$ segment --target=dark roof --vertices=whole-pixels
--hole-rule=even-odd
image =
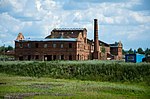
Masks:
[[[118,47],[120,43],[122,47],[123,46],[121,42],[115,42],[114,44],[110,44],[110,47]]]
[[[15,40],[15,41],[19,42],[22,41],[20,42],[33,41],[77,41],[77,39],[75,38],[52,38],[48,39],[38,38],[31,38],[33,39],[29,39],[19,40]]]
[[[115,44],[110,44],[110,47],[118,47],[118,42],[113,43]]]
[[[100,40],[99,39],[99,44],[100,46],[104,45],[109,47],[110,45]],[[87,42],[90,43],[94,43],[94,41],[92,40],[87,39]]]
[[[87,39],[87,43],[91,44],[92,42],[93,44],[93,40]]]
[[[109,47],[110,45],[100,40],[99,41],[100,46],[104,45]]]

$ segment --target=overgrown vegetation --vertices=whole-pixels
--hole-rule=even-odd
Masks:
[[[129,81],[131,82],[134,81],[138,82],[143,81],[150,85],[150,79],[149,81],[150,75],[150,63],[128,63],[120,62],[100,61],[92,60],[94,61],[62,61],[42,62],[30,62],[32,61],[26,62],[0,62],[0,72],[3,73],[17,75],[25,76],[38,77],[48,77],[57,78],[76,79],[85,80],[104,81],[120,82]]]
[[[47,78],[43,77],[41,78],[27,77],[15,76],[2,73],[0,73],[0,98],[5,99],[149,99],[150,95],[150,87],[142,83],[130,83],[124,82],[126,83],[114,82],[106,82],[86,81],[77,80],[57,79]]]

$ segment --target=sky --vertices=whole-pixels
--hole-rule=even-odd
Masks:
[[[87,35],[89,39],[93,39],[93,20],[98,18],[99,32],[99,39],[109,44],[120,41],[123,43],[123,48],[127,50],[131,48],[136,49],[142,47],[143,49],[150,48],[150,0],[0,0],[0,46],[7,46],[9,45],[14,46],[14,41],[20,32],[27,38],[44,38],[55,28],[87,28]]]

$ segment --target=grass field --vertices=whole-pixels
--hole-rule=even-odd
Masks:
[[[150,99],[150,86],[149,86],[142,82],[138,83],[124,82],[125,83],[117,82],[107,82],[85,81],[77,80],[61,79],[43,78],[45,77],[40,78],[30,77],[17,76],[5,74],[6,73],[0,73],[0,98],[4,98],[8,99],[13,98],[13,99],[17,98],[34,99]]]
[[[0,61],[0,98],[11,99],[49,99],[150,99],[150,63],[126,63],[122,61],[101,61],[93,60],[91,61],[52,61],[48,62],[38,61]]]

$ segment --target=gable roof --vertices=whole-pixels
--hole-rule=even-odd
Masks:
[[[21,33],[19,33],[16,39],[17,40],[23,40],[24,38],[23,34]]]

